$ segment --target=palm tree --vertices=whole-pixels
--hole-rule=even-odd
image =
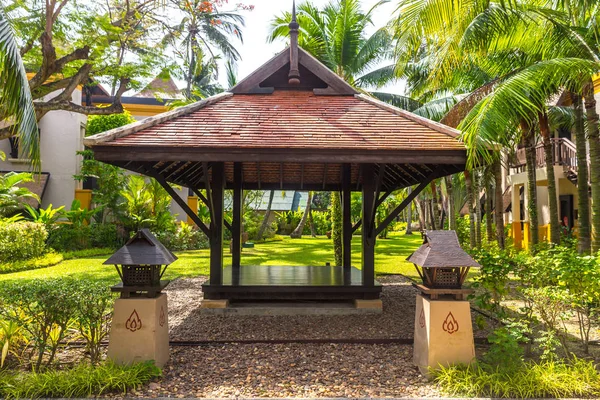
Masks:
[[[369,37],[366,33],[372,26],[372,13],[380,6],[390,0],[382,0],[377,3],[366,13],[362,13],[359,0],[334,0],[322,9],[308,1],[298,6],[297,18],[300,28],[298,40],[299,46],[311,54],[350,84],[360,88],[374,86],[379,87],[395,78],[393,64],[373,69],[376,64],[389,57],[389,49],[391,45],[391,37],[385,28],[376,29]],[[271,21],[271,32],[268,37],[268,41],[272,42],[278,38],[288,38],[289,26],[292,17],[290,13],[285,13]]]
[[[34,170],[39,171],[41,167],[40,163],[39,132],[33,103],[25,70],[21,58],[19,48],[16,43],[10,22],[1,5],[0,7],[0,80],[3,84],[0,88],[0,114],[9,116],[14,130],[14,134],[19,140],[20,149],[23,155],[31,160]]]
[[[269,198],[266,210],[264,215],[263,220],[259,228],[257,235],[257,240],[262,240],[263,236],[268,224],[270,217],[273,200],[275,191],[271,189],[269,196]]]
[[[308,217],[311,211],[312,196],[312,192],[308,192],[307,201],[305,209],[302,217],[298,225],[290,235],[291,238],[301,238],[303,233],[304,227],[308,219]]]
[[[183,17],[176,25],[165,24],[167,32],[163,42],[170,43],[184,61],[185,65],[186,97],[191,98],[194,79],[197,75],[202,63],[204,53],[210,54],[210,60],[216,60],[219,51],[228,61],[239,61],[240,55],[229,38],[234,37],[243,42],[242,28],[244,24],[244,18],[236,12],[220,12],[215,2],[200,0],[182,1],[170,0],[171,5],[182,13]]]

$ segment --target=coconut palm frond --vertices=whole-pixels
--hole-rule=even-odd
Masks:
[[[421,103],[409,97],[395,94],[379,92],[370,92],[371,95],[382,101],[404,110],[411,111],[411,112],[421,106]]]
[[[14,135],[18,137],[22,154],[31,160],[33,169],[39,172],[41,167],[40,162],[39,133],[35,111],[26,74],[8,17],[0,6],[0,63],[3,67],[0,73],[0,80],[2,84],[0,95],[0,113],[12,126]]]

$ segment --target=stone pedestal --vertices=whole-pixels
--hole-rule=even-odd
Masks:
[[[146,361],[153,360],[157,366],[161,367],[169,360],[169,345],[167,295],[163,293],[154,298],[129,298],[116,300],[109,340],[108,358],[119,364],[129,364]]]
[[[472,322],[469,302],[446,299],[433,300],[418,293],[416,303],[415,327],[414,336],[414,354],[413,361],[423,375],[428,376],[429,367],[435,368],[460,363],[467,364],[474,360],[475,356]]]

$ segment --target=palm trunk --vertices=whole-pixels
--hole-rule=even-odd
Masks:
[[[591,250],[592,254],[596,253],[600,248],[600,141],[598,124],[599,118],[596,108],[596,102],[594,96],[594,90],[593,83],[591,80],[584,88],[584,92],[587,126],[587,136],[589,145],[590,161],[590,176],[592,196],[591,206],[592,220]],[[578,184],[586,184],[578,180]]]
[[[473,249],[476,247],[475,220],[474,201],[472,176],[470,171],[464,171],[465,177],[467,195],[467,201],[469,213],[469,217],[470,227],[469,231],[470,233],[470,248]]]
[[[549,203],[550,221],[550,241],[556,244],[560,244],[560,229],[558,209],[557,192],[554,170],[553,149],[547,115],[544,113],[540,113],[539,118],[540,132],[542,137],[544,149],[547,174]]]
[[[474,170],[473,177],[473,189],[475,201],[475,210],[476,214],[475,225],[476,244],[477,248],[480,248],[482,244],[482,234],[481,223],[482,219],[481,198],[481,174]]]
[[[419,227],[421,231],[425,230],[426,229],[425,222],[425,217],[423,208],[420,202],[415,199],[416,200],[413,200],[418,215],[419,223]]]
[[[436,222],[436,218],[434,210],[434,203],[433,199],[429,199],[431,200],[428,200],[429,208],[429,215],[430,225],[432,230],[436,230],[437,229]]]
[[[493,164],[493,169],[495,181],[495,212],[496,234],[496,239],[498,244],[501,249],[505,249],[504,224],[504,212],[502,186],[502,176],[500,154],[497,158]]]
[[[454,203],[454,197],[452,181],[452,176],[448,176],[444,179],[446,179],[446,185],[448,200],[448,221],[450,230],[456,230],[456,215]]]
[[[412,235],[412,202],[411,202],[406,209],[407,211],[407,215],[406,217],[407,221],[407,225],[405,233],[405,235]],[[412,187],[409,187],[407,191],[407,195],[410,195],[412,191]]]
[[[432,197],[431,204],[432,202],[431,213],[431,218],[434,231],[437,228],[439,219],[438,216],[438,205],[437,186],[435,182],[435,180],[433,180],[430,185],[431,187],[432,193]]]
[[[335,266],[342,266],[343,262],[343,256],[342,249],[343,251],[342,234],[342,219],[341,200],[340,193],[336,191],[331,193],[331,214],[332,230],[331,234],[333,241],[334,254]]]
[[[527,205],[529,216],[530,235],[532,251],[539,241],[537,202],[536,171],[535,129],[525,121],[521,121],[521,127],[523,131],[523,137],[526,148],[527,189],[528,201]]]
[[[585,127],[581,96],[572,93],[572,101],[574,106],[575,122],[575,134],[577,165],[577,182],[578,204],[578,253],[589,253],[591,249],[590,224],[590,208],[588,178],[588,167],[586,146]]]
[[[312,193],[308,191],[308,196],[305,210],[303,215],[298,225],[295,229],[290,235],[291,238],[301,238],[302,236],[303,230],[306,223],[308,219],[308,217],[310,213],[312,197]]]
[[[257,234],[257,240],[262,240],[263,238],[264,233],[268,225],[268,223],[270,216],[272,205],[272,204],[274,197],[274,190],[270,191],[269,199],[266,211],[262,222]]]
[[[486,180],[485,185],[486,189],[485,190],[486,202],[485,209],[486,215],[485,213],[486,227],[486,238],[489,243],[494,239],[493,228],[493,218],[492,214],[493,202],[493,198],[492,191],[493,193],[492,183]]]

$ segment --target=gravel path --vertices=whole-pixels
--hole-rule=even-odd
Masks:
[[[369,339],[412,338],[414,329],[415,297],[418,291],[412,287],[409,280],[401,276],[386,276],[377,279],[383,284],[382,300],[384,309],[383,314],[346,316],[271,316],[207,315],[200,312],[200,304],[202,297],[201,285],[207,278],[177,279],[168,286],[170,339],[176,341],[237,340],[250,340]],[[486,337],[488,332],[480,329],[474,324],[474,337]],[[473,311],[473,322],[478,315]]]
[[[412,346],[407,345],[299,344],[249,345],[230,344],[212,346],[176,348],[172,349],[171,362],[165,367],[163,380],[151,384],[131,395],[143,397],[200,397],[204,398],[261,397],[300,397],[304,398],[323,397],[432,397],[440,395],[435,385],[427,382],[412,365]]]

